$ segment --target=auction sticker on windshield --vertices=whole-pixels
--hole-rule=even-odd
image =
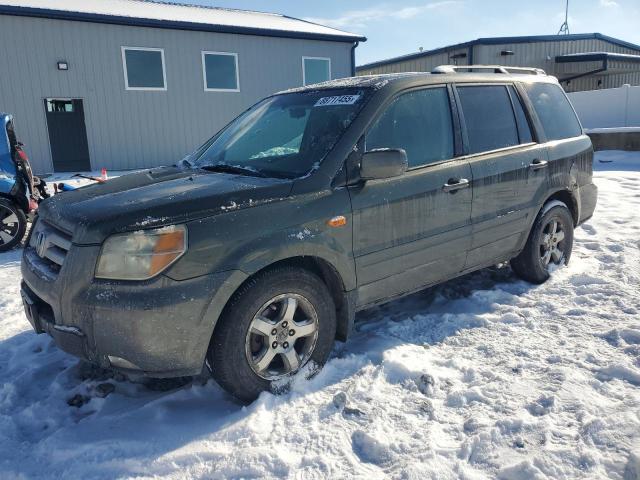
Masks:
[[[356,103],[359,99],[361,95],[341,95],[339,96],[322,97],[316,101],[314,107],[328,106],[345,105],[352,105]]]

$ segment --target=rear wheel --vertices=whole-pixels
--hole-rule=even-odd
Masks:
[[[572,252],[574,228],[572,215],[566,206],[560,202],[547,209],[536,220],[523,251],[511,261],[512,268],[519,277],[530,282],[538,284],[545,282],[549,277],[554,266],[564,265],[568,264]]]
[[[207,357],[213,376],[219,384],[233,395],[244,401],[252,401],[263,391],[272,389],[272,382],[285,379],[298,371],[310,361],[319,366],[325,363],[330,353],[335,336],[336,325],[335,306],[326,286],[317,276],[308,271],[292,267],[279,267],[259,274],[242,287],[233,297],[215,329]]]
[[[0,252],[7,251],[13,248],[20,243],[25,233],[27,225],[27,221],[25,213],[14,203],[6,199],[0,198]]]

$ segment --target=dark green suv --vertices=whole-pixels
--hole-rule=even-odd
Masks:
[[[178,165],[128,175],[50,198],[42,204],[22,259],[22,294],[27,315],[37,333],[48,333],[62,349],[96,365],[160,378],[198,374],[206,364],[222,387],[245,401],[307,365],[323,365],[335,339],[347,340],[356,311],[509,259],[516,275],[538,284],[548,278],[551,265],[567,264],[571,253],[574,227],[592,216],[598,192],[592,182],[592,147],[557,80],[536,70],[517,72],[492,67],[489,73],[442,68],[432,74],[401,74],[351,78],[314,85],[273,95],[251,107]]]

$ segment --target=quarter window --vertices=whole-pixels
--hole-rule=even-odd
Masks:
[[[543,83],[534,83],[526,86],[526,90],[544,130],[547,140],[556,140],[580,136],[583,132],[575,113],[565,94],[559,85]]]
[[[327,81],[331,79],[331,63],[329,58],[311,57],[303,57],[303,85],[308,85]]]
[[[454,151],[452,120],[448,93],[446,88],[437,87],[408,93],[401,95],[391,104],[377,121],[367,135],[366,140],[366,146],[367,150],[383,148],[400,148],[406,150],[409,167],[420,166],[452,158]]]
[[[125,83],[126,90],[166,90],[164,52],[162,49],[150,48],[122,47],[122,54]]]
[[[202,58],[204,85],[205,91],[222,91],[239,92],[238,56],[234,53],[214,52],[202,52]]]
[[[510,98],[506,87],[502,85],[493,85],[489,86],[479,86],[457,87],[465,122],[469,146],[469,153],[471,154],[503,148],[519,144],[518,131]]]
[[[516,118],[520,142],[521,144],[530,143],[533,141],[530,125],[522,105],[521,100],[514,87],[510,85],[508,88],[512,101]]]

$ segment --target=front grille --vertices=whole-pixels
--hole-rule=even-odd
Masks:
[[[29,244],[27,248],[27,254],[34,266],[48,270],[42,272],[48,276],[57,274],[64,263],[65,259],[72,244],[70,235],[53,226],[45,221],[38,220],[34,226],[30,236]]]

